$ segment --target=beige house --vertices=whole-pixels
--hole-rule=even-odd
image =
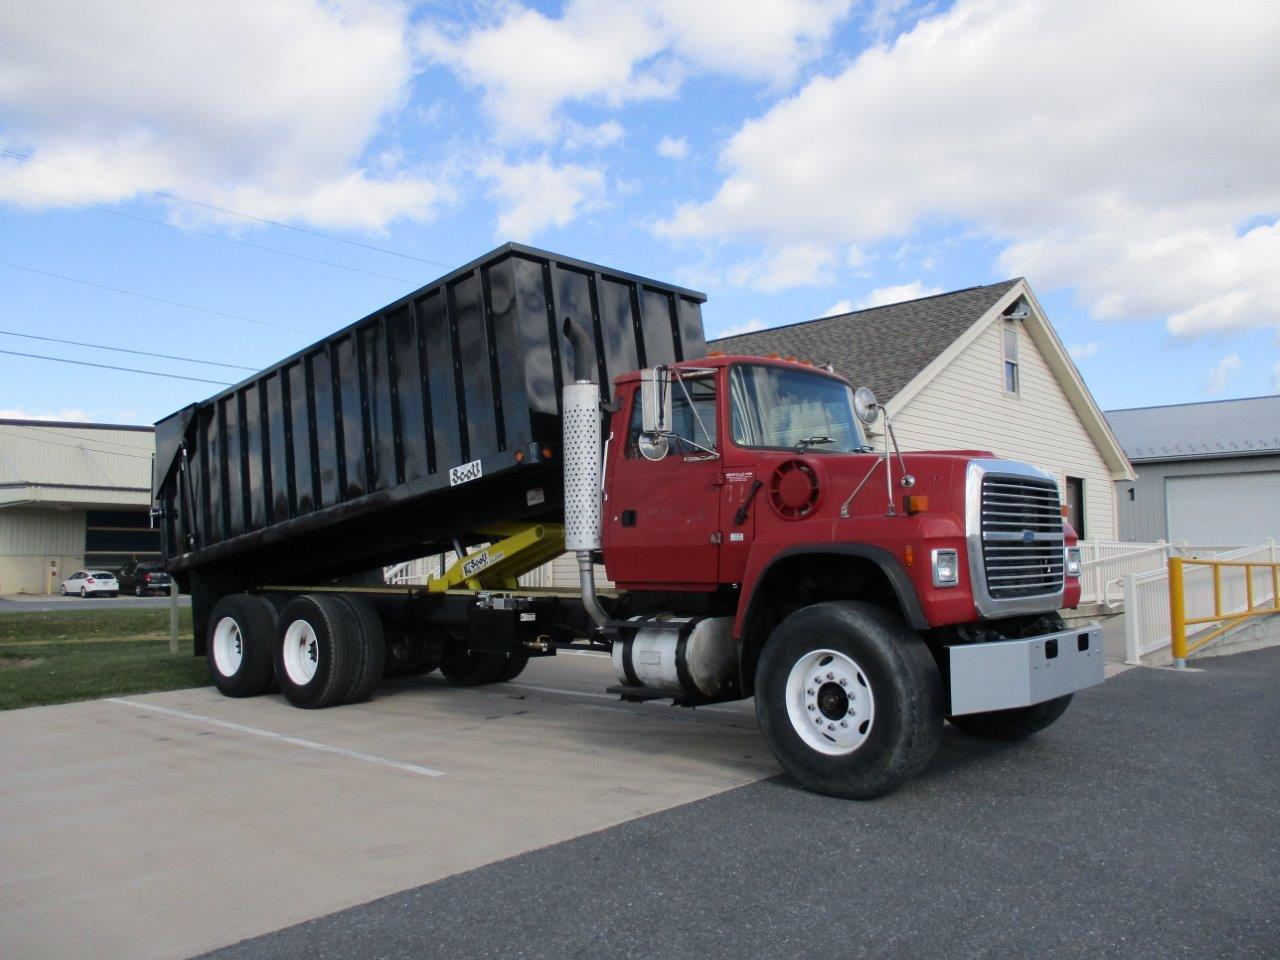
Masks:
[[[1134,479],[1134,470],[1026,280],[1021,278],[712,341],[708,346],[726,353],[778,354],[828,362],[855,385],[869,385],[889,410],[900,445],[906,450],[979,449],[1038,465],[1057,476],[1074,525],[1084,539],[1117,540],[1119,532],[1115,482]]]
[[[150,527],[151,466],[154,453],[154,431],[149,427],[0,419],[0,594],[56,592],[62,579],[85,566],[115,569],[131,558],[158,558],[158,537]]]

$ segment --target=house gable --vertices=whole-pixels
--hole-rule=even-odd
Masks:
[[[1092,539],[1115,539],[1117,531],[1113,464],[1089,427],[1061,377],[1061,362],[1052,355],[1065,352],[1029,296],[1032,313],[1025,321],[1004,321],[1000,315],[1027,290],[1021,283],[888,403],[897,436],[904,449],[989,449],[998,456],[1030,462],[1052,472],[1064,486],[1066,476],[1084,480],[1085,534]],[[1004,329],[1011,328],[1017,337],[1020,389],[1016,395],[1004,391]],[[1113,438],[1103,438],[1119,456],[1119,467],[1128,466]]]

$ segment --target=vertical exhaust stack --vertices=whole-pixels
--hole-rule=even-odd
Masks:
[[[609,618],[595,595],[593,552],[601,547],[601,423],[600,390],[593,377],[594,351],[588,337],[581,327],[566,316],[563,327],[564,334],[573,347],[573,383],[564,385],[562,397],[565,522],[565,544],[578,558],[582,598],[585,611],[602,630]]]

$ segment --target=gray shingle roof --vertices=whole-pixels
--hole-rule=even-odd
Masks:
[[[1280,396],[1264,396],[1254,398],[1115,410],[1106,413],[1106,417],[1131,461],[1184,459],[1271,452],[1280,452]]]
[[[985,314],[1016,283],[1016,279],[917,299],[709,341],[708,347],[730,354],[766,355],[774,353],[814,361],[830,362],[836,371],[856,386],[870,386],[884,403],[894,396],[916,375]]]

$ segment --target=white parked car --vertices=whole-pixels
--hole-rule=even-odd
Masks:
[[[119,585],[115,574],[108,571],[94,571],[82,570],[75,573],[61,583],[61,592],[63,596],[76,595],[83,597],[98,594],[113,597],[117,596],[119,591]]]

